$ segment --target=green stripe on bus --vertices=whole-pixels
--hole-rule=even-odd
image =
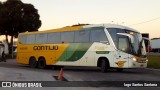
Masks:
[[[69,46],[61,56],[59,59],[59,61],[76,61],[83,57],[84,55],[88,50],[92,44],[93,43],[72,43],[74,44],[69,44]]]
[[[110,51],[96,51],[96,54],[109,54]]]
[[[77,48],[79,48],[79,43],[71,43],[73,44],[69,44],[68,48],[66,49],[59,59],[61,61],[66,61],[67,60],[73,55]]]

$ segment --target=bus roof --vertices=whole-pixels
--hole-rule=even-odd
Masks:
[[[95,27],[99,27],[112,28],[117,28],[130,30],[135,32],[139,32],[138,31],[129,27],[115,24],[97,24],[93,25],[88,25],[84,26],[84,28]]]
[[[113,24],[105,24],[105,27],[108,28],[117,28],[130,30],[136,32],[140,32],[132,28],[125,26]]]
[[[48,30],[40,31],[29,32],[19,33],[22,34],[36,34],[40,33],[53,32],[59,32],[68,31],[72,31],[79,30],[83,28],[83,26],[66,26],[68,27],[63,27],[61,28]]]
[[[117,28],[130,30],[135,32],[139,32],[136,30],[125,26],[114,24],[90,24],[92,25],[87,25],[73,26],[69,26],[61,28],[48,30],[40,31],[29,32],[19,33],[22,34],[35,34],[40,33],[53,32],[57,32],[70,31],[74,31],[79,30],[83,28],[99,27],[112,28]]]

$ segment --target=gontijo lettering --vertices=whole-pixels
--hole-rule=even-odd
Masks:
[[[51,46],[35,46],[34,45],[33,50],[58,50],[58,45],[55,45]]]

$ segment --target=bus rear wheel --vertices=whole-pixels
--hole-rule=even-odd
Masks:
[[[36,68],[37,66],[37,62],[35,57],[31,57],[29,61],[29,64],[31,68]]]
[[[106,72],[109,67],[109,64],[106,59],[102,59],[101,62],[101,70],[104,74]]]
[[[43,69],[46,67],[46,62],[44,58],[39,58],[38,63],[38,68]]]

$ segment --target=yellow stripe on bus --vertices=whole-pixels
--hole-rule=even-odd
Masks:
[[[57,29],[54,29],[41,31],[36,32],[38,31],[31,32],[19,33],[22,34],[34,34],[44,33],[48,32],[46,33],[51,32],[59,32],[70,31],[74,31],[79,30],[83,28],[83,26],[76,26],[72,27],[68,26],[69,27],[65,27]]]

